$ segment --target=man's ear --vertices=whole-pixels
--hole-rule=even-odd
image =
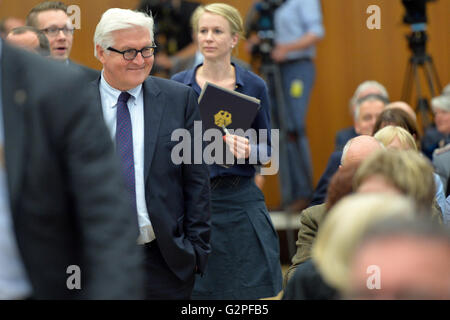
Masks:
[[[106,53],[104,49],[99,45],[97,43],[96,48],[97,56],[99,61],[103,64],[105,61],[105,57],[104,57]]]

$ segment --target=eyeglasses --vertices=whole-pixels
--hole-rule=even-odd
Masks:
[[[74,31],[74,28],[69,28],[66,26],[61,28],[55,27],[57,26],[53,26],[48,28],[42,29],[40,30],[49,36],[54,37],[58,35],[60,31],[63,31],[64,35],[69,36],[69,35],[73,35]]]
[[[153,56],[156,46],[148,46],[141,49],[142,50],[133,49],[129,49],[124,51],[120,51],[114,48],[110,47],[107,48],[107,50],[122,54],[124,58],[124,59],[129,61],[134,60],[139,52],[140,52],[143,58],[148,58],[152,56]]]

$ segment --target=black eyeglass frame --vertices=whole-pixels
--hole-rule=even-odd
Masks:
[[[141,53],[142,57],[145,58],[149,58],[153,56],[157,47],[158,46],[152,45],[154,46],[147,46],[139,50],[135,49],[129,49],[122,51],[116,49],[112,47],[108,47],[107,50],[121,54],[125,60],[130,61],[134,60],[137,56],[138,53]],[[148,56],[144,56],[144,55],[143,51],[148,49],[154,49],[150,52],[152,53]],[[129,59],[124,56],[128,53],[132,53],[130,52],[134,52],[133,57]]]
[[[61,28],[54,26],[53,26],[46,28],[38,30],[48,35],[52,36],[56,36],[62,31],[66,36],[75,34],[74,33],[75,28],[69,28],[66,26],[65,26]],[[57,32],[50,32],[51,28],[52,29]]]

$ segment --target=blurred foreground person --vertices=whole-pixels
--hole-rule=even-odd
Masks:
[[[397,217],[403,221],[407,221],[415,218],[415,210],[413,202],[402,196],[387,194],[352,194],[339,201],[331,210],[318,231],[317,239],[312,248],[312,258],[298,266],[293,276],[289,281],[283,296],[283,300],[321,300],[338,299],[348,286],[351,256],[370,227],[388,217]]]
[[[125,191],[111,141],[98,109],[91,104],[92,100],[86,95],[82,75],[36,55],[10,46],[0,40],[1,109],[0,130],[1,161],[0,174],[0,299],[138,299],[142,297],[142,260],[136,242],[138,232],[136,219],[129,204],[122,195]],[[67,91],[77,93],[67,100]]]
[[[430,224],[424,221],[401,221],[389,219],[373,227],[364,238],[360,246],[356,249],[352,259],[350,270],[350,290],[346,297],[360,299],[391,299],[410,300],[437,299],[450,300],[450,234],[448,230],[434,224]]]

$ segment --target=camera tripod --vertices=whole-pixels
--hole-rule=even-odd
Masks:
[[[438,95],[442,90],[441,84],[431,56],[426,53],[425,48],[427,37],[425,31],[413,32],[408,38],[409,42],[409,46],[413,53],[409,60],[409,61],[406,71],[402,95],[402,101],[410,101],[413,82],[415,82],[417,97],[417,102],[416,113],[420,113],[422,117],[422,126],[424,130],[432,124],[432,118],[431,109],[427,100],[423,95],[419,73],[419,69],[422,69],[426,79],[431,97]]]

